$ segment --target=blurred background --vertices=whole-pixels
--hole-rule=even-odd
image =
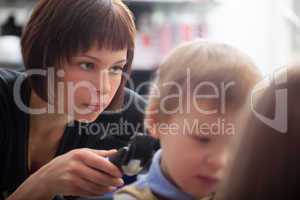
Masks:
[[[297,61],[298,56],[300,52],[300,36],[299,32],[300,28],[300,0],[124,0],[134,14],[138,30],[136,41],[136,48],[135,57],[133,65],[133,78],[135,82],[135,87],[139,86],[144,82],[150,79],[152,74],[164,56],[175,46],[182,42],[198,38],[207,38],[228,43],[241,49],[253,58],[256,63],[264,74],[268,74],[273,70],[288,63]],[[22,61],[19,47],[19,37],[23,27],[31,13],[33,5],[38,0],[0,0],[0,31],[1,35],[0,40],[0,67],[6,67],[22,69]],[[138,92],[142,94],[147,93],[147,86],[142,86],[138,88]]]

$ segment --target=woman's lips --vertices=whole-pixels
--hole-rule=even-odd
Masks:
[[[102,104],[87,104],[85,105],[89,108],[88,109],[94,112],[96,112],[102,109],[104,105]]]

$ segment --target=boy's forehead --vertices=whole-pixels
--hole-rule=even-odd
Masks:
[[[235,115],[223,115],[219,114],[209,115],[200,115],[194,112],[187,114],[182,114],[174,115],[170,121],[174,126],[173,127],[177,126],[179,131],[184,134],[194,135],[199,137],[204,136],[231,136],[236,134],[236,129],[237,125],[235,117]]]
[[[178,113],[174,115],[172,115],[171,119],[170,117],[171,121],[183,122],[184,121],[193,123],[194,121],[205,122],[209,122],[213,123],[218,120],[224,120],[228,122],[236,123],[236,121],[239,117],[239,115],[235,112],[229,112],[225,114],[219,113],[213,113],[203,112],[195,110],[192,110],[194,111]]]

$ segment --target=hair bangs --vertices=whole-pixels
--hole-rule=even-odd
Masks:
[[[73,56],[87,51],[95,46],[100,49],[105,48],[114,51],[126,49],[130,50],[134,50],[135,27],[133,17],[128,13],[131,13],[123,3],[119,1],[114,1],[112,4],[111,1],[93,1],[95,2],[84,9],[96,11],[92,12],[81,12],[85,13],[70,22],[73,22],[69,29],[62,34],[63,39],[60,40],[64,43],[60,43],[61,49],[65,52],[61,52],[59,60],[65,60],[69,61]],[[68,34],[72,32],[72,35]]]

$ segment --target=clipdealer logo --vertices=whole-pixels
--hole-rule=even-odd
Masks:
[[[274,110],[275,112],[274,117],[275,118],[271,119],[261,114],[257,111],[255,110],[254,105],[255,105],[254,100],[254,96],[260,91],[265,89],[269,87],[273,84],[276,86],[280,86],[282,84],[287,83],[287,67],[285,67],[275,71],[275,72],[258,83],[254,88],[251,95],[251,109],[255,116],[265,124],[279,132],[285,134],[288,130],[288,125],[287,127],[288,121],[288,89],[286,88],[275,89],[275,106]]]

